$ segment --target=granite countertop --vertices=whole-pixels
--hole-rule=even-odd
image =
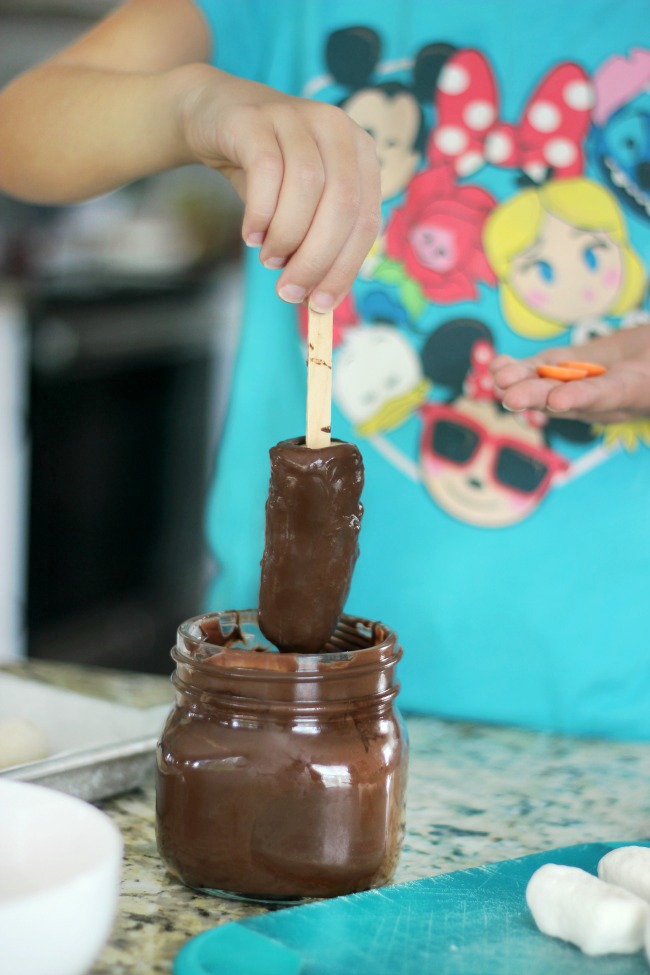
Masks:
[[[411,747],[405,845],[394,882],[401,882],[577,843],[650,840],[650,745],[583,740],[515,729],[407,716]],[[154,827],[154,781],[139,790],[97,803],[121,828],[126,845],[120,908],[112,934],[91,975],[155,975],[170,973],[174,956],[187,939],[218,924],[263,912],[264,907],[200,895],[183,887],[165,871],[156,851]],[[82,668],[67,667],[58,682],[100,696],[129,695],[134,704],[143,696],[149,704],[170,692],[166,678],[91,673]],[[37,679],[52,679],[52,664],[35,666]]]
[[[442,721],[414,715],[407,719],[411,744],[406,839],[395,882],[401,882],[566,845],[594,841],[630,841],[650,838],[650,746],[577,740],[508,729]],[[265,908],[199,895],[186,889],[166,873],[156,851],[154,832],[154,789],[148,788],[100,804],[114,818],[124,833],[126,850],[121,906],[113,936],[93,970],[93,975],[146,975],[170,972],[173,957],[188,938],[221,923],[260,913]]]

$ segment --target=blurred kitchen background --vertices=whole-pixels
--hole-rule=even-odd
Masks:
[[[222,177],[200,167],[189,167],[136,184],[77,207],[47,209],[0,198],[0,661],[23,655],[153,672],[170,672],[169,651],[179,621],[202,610],[203,585],[213,570],[202,534],[204,500],[223,418],[239,319],[241,205]],[[0,85],[67,44],[113,6],[108,0],[0,0]]]

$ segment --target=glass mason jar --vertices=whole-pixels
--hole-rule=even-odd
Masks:
[[[277,653],[259,632],[255,610],[204,615],[181,624],[174,650],[176,703],[162,732],[157,761],[157,832],[159,851],[169,870],[188,886],[210,894],[273,902],[340,895],[382,885],[392,879],[403,839],[408,746],[405,728],[394,701],[399,689],[394,670],[402,652],[394,632],[380,624],[345,615],[323,654]]]

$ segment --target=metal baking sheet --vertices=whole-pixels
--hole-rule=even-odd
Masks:
[[[128,706],[0,672],[0,717],[25,718],[38,724],[47,736],[52,753],[46,758],[0,770],[1,777],[39,783],[88,800],[97,800],[127,791],[144,783],[154,767],[156,741],[172,702],[145,708]]]
[[[44,785],[87,800],[98,800],[130,790],[144,784],[154,769],[157,735],[78,752],[73,752],[50,758],[17,766],[0,771],[0,776]]]

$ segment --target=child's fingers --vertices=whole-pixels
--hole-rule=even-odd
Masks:
[[[203,88],[187,110],[186,138],[195,158],[223,172],[246,203],[241,235],[250,246],[261,246],[260,258],[265,265],[284,269],[276,286],[281,297],[296,304],[319,290],[321,310],[335,306],[346,295],[379,230],[381,197],[378,159],[373,139],[337,107],[285,96],[256,84],[220,75],[220,86]]]
[[[615,423],[642,416],[650,416],[650,363],[640,358],[617,362],[615,356],[617,345],[599,340],[600,344],[590,343],[588,356],[576,354],[576,350],[557,348],[526,360],[513,360],[506,356],[495,358],[491,365],[496,388],[505,407],[513,411],[539,410],[590,423]],[[592,359],[591,350],[598,352],[598,356]]]
[[[313,291],[310,304],[317,310],[326,311],[332,301],[335,306],[350,289],[361,266],[376,239],[380,229],[381,215],[381,198],[380,175],[374,144],[370,140],[367,149],[360,149],[360,156],[367,151],[369,158],[361,179],[361,196],[358,215],[349,237],[337,255],[330,269]]]
[[[593,419],[595,414],[605,415],[624,412],[628,417],[646,412],[650,409],[649,376],[630,369],[613,367],[609,372],[597,377],[583,379],[575,382],[559,384],[549,391],[547,402],[547,409],[553,412],[578,414]]]
[[[524,380],[511,386],[504,394],[502,402],[506,408],[515,411],[534,409],[590,423],[606,423],[619,422],[641,416],[650,416],[650,369],[639,369],[638,362],[634,369],[623,366],[613,367],[604,374],[568,382],[536,377]]]
[[[571,347],[559,347],[552,349],[548,349],[538,355],[523,359],[516,359],[507,355],[499,355],[489,364],[497,389],[504,390],[525,379],[533,377],[536,373],[537,366],[547,364],[556,365],[563,361],[578,358]]]
[[[505,354],[495,355],[494,359],[490,362],[489,367],[493,375],[506,365],[513,363],[515,360],[512,356]]]
[[[325,188],[307,235],[294,255],[278,283],[278,293],[285,298],[287,289],[296,287],[308,296],[317,291],[318,299],[313,305],[323,311],[335,306],[343,295],[349,289],[378,229],[379,192],[378,180],[368,176],[368,160],[357,139],[357,126],[344,116],[338,123],[323,127],[318,137],[326,174]],[[359,252],[356,258],[345,257],[359,221],[367,218],[368,210],[378,220],[363,249],[355,248]],[[372,186],[376,190],[376,202],[373,198]]]
[[[499,359],[504,361],[498,366],[496,359],[491,365],[494,380],[496,387],[500,390],[505,390],[516,384],[526,380],[535,376],[535,367],[527,360],[515,360],[506,356],[500,356]]]
[[[598,383],[594,383],[594,379],[584,376],[568,382],[557,378],[540,376],[535,373],[530,374],[521,381],[516,382],[508,388],[502,398],[502,403],[506,408],[514,411],[531,409],[564,412],[592,408],[596,410],[611,408],[611,402],[600,406],[600,398],[603,394],[599,386],[604,383],[606,376],[598,376]]]
[[[239,123],[239,133],[235,163],[240,165],[244,175],[244,186],[236,187],[245,200],[245,210],[242,225],[242,235],[246,243],[256,246],[262,243],[277,207],[284,176],[284,159],[273,128],[268,123],[260,124],[260,115],[243,108]],[[226,175],[233,176],[224,168]]]
[[[379,170],[374,146],[369,137],[344,115],[319,133],[319,143],[325,169],[325,187],[312,222],[302,243],[289,262],[277,285],[280,297],[286,297],[288,287],[292,295],[319,293],[314,305],[323,311],[335,306],[349,289],[379,230],[380,208]]]
[[[505,408],[514,411],[531,410],[546,410],[549,394],[557,385],[563,385],[554,380],[541,378],[530,372],[520,381],[508,387],[502,398],[502,402]]]
[[[275,111],[275,130],[284,161],[284,174],[275,212],[269,225],[259,259],[267,266],[282,267],[301,245],[309,230],[325,187],[325,168],[319,147],[311,131],[293,108],[286,106]]]

